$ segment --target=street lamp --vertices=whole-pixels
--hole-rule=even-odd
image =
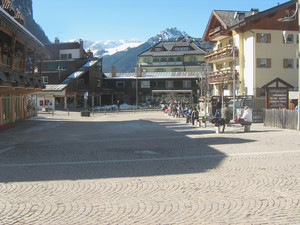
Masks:
[[[297,1],[299,2],[296,2],[296,10],[292,16],[290,17],[286,17],[278,19],[278,22],[288,22],[295,21],[296,19],[297,14],[298,16],[298,40],[300,40],[300,12],[299,8],[300,4],[300,0]],[[299,107],[300,103],[300,70],[298,67],[298,124],[297,129],[300,130],[300,111]],[[300,42],[298,45],[298,55],[297,53],[298,61],[298,65],[300,65]]]
[[[138,77],[140,70],[140,65],[139,60],[137,57],[137,62],[136,77],[136,109],[138,109]]]

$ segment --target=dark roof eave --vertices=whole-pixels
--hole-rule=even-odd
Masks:
[[[33,42],[39,47],[39,49],[42,53],[48,57],[50,57],[50,54],[42,43],[32,34],[17,21],[12,17],[3,9],[0,6],[0,11],[7,20],[15,26]]]
[[[264,11],[260,12],[246,18],[238,23],[234,25],[229,28],[231,30],[241,27],[245,25],[249,22],[253,21],[257,19],[273,12],[285,7],[295,4],[297,2],[294,0],[287,2],[278,6],[273,7]]]

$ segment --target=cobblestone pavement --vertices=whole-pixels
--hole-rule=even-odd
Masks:
[[[88,118],[80,117],[78,113],[72,111],[68,117],[65,112],[56,112],[54,116],[50,114],[43,114],[33,119],[18,123],[15,127],[0,132],[0,224],[221,224],[300,224],[300,132],[266,127],[261,124],[252,125],[250,133],[243,133],[241,127],[237,126],[228,127],[225,134],[214,134],[213,127],[201,128],[185,124],[183,120],[169,117],[159,112],[107,114],[95,114]]]

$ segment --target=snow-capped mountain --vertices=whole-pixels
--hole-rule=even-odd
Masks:
[[[99,57],[105,56],[112,55],[119,52],[126,51],[130,48],[135,48],[144,43],[136,39],[131,39],[129,40],[119,40],[115,41],[111,40],[106,40],[104,41],[102,40],[94,42],[89,40],[83,40],[84,44],[84,49],[87,50],[91,50],[94,54],[96,56],[101,56]],[[188,36],[188,34],[187,33],[176,28],[166,28],[168,29],[162,31],[155,36],[147,40],[147,44],[153,45],[161,41],[167,41],[171,39],[175,39],[179,37]]]
[[[185,32],[180,30],[175,27],[173,28],[168,28],[162,31],[155,36],[151,38],[147,41],[149,44],[153,45],[161,41],[167,41],[173,39],[175,39],[179,37],[183,37],[190,36]]]
[[[161,41],[166,41],[180,37],[188,36],[187,32],[183,32],[176,28],[168,28],[165,30],[160,32],[160,33],[153,37],[149,38],[146,42],[142,43],[139,43],[136,47],[132,47],[128,48],[124,51],[119,51],[112,55],[105,55],[103,58],[103,71],[107,73],[111,72],[112,65],[113,66],[117,67],[117,72],[132,72],[134,71],[134,67],[136,64],[136,59],[137,55],[149,48],[155,44]],[[109,52],[108,48],[106,51]]]
[[[107,55],[112,55],[116,53],[121,51],[125,51],[129,48],[133,48],[137,47],[143,43],[143,42],[140,41],[136,39],[132,39],[130,40],[122,40],[114,41],[110,40],[102,41],[102,40],[94,42],[89,40],[83,40],[84,46],[83,46],[85,50],[89,50],[93,52],[94,56],[99,56],[101,57]]]

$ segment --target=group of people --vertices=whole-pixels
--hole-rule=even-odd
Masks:
[[[225,103],[223,109],[220,101],[218,101],[216,105],[216,111],[214,117],[215,122],[220,124],[223,126],[222,131],[223,132],[224,132],[226,123],[229,123],[231,119],[231,115],[229,109],[228,110],[228,105],[229,104]],[[244,109],[242,116],[239,116],[239,114],[237,114],[237,118],[234,118],[235,122],[241,123],[242,122],[252,122],[252,113],[251,109],[247,106],[245,106]]]
[[[189,106],[181,102],[170,102],[167,104],[162,104],[162,111],[166,113],[171,116],[176,117],[185,117],[186,119],[186,123],[192,123],[194,126],[194,121],[199,118],[199,113],[196,106],[189,107]]]
[[[176,117],[185,117],[186,119],[186,123],[190,123],[193,125],[195,124],[195,120],[199,119],[199,112],[196,106],[189,107],[189,106],[181,102],[170,102],[167,104],[161,104],[162,110],[164,112],[171,116]],[[222,125],[223,127],[222,131],[224,132],[226,124],[228,124],[230,121],[232,117],[230,110],[228,108],[228,103],[225,103],[222,108],[222,104],[219,100],[216,105],[216,110],[214,115],[212,119],[212,123],[217,123]],[[239,114],[237,114],[237,118],[233,118],[236,123],[247,122],[252,122],[252,113],[251,109],[246,106],[245,105],[242,116],[239,116]]]

